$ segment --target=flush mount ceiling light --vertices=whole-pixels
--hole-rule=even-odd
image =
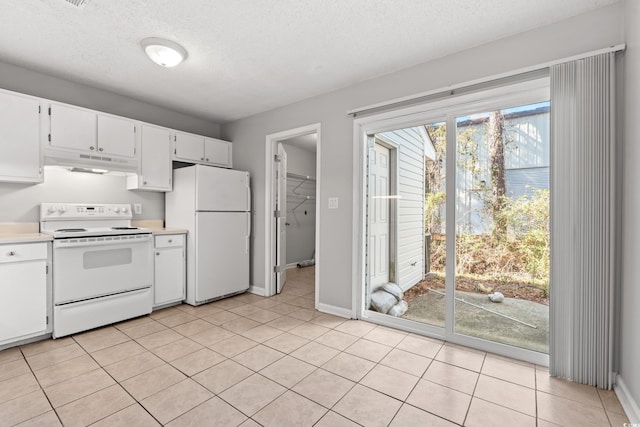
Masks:
[[[149,58],[159,65],[166,67],[173,67],[179,64],[187,58],[187,52],[183,47],[176,43],[171,41],[158,38],[146,38],[141,41],[141,45]]]

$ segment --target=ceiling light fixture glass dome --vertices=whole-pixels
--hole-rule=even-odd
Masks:
[[[146,38],[141,41],[141,45],[149,58],[159,65],[165,67],[175,67],[187,58],[187,52],[183,47],[176,43],[171,41],[158,38]]]

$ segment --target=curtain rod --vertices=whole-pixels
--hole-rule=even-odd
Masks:
[[[601,54],[614,52],[625,51],[626,44],[618,44],[609,47],[551,61],[507,72],[494,75],[449,86],[389,100],[348,110],[346,114],[353,116],[370,111],[418,101],[424,98],[452,95],[454,91],[495,81],[548,69],[552,66]]]

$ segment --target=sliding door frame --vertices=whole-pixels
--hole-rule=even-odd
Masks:
[[[353,188],[353,282],[353,317],[419,334],[545,366],[549,364],[549,355],[525,349],[473,337],[455,332],[455,223],[456,157],[456,117],[545,101],[549,100],[549,78],[540,78],[534,80],[448,98],[432,102],[355,119],[353,154],[354,163]],[[445,122],[447,127],[446,170],[446,265],[445,328],[387,315],[366,309],[364,305],[367,280],[365,247],[367,236],[366,218],[367,210],[367,152],[370,140],[375,134],[437,122]]]

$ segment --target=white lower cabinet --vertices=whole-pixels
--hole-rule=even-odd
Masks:
[[[174,303],[181,302],[185,297],[185,287],[186,283],[185,270],[185,234],[173,234],[171,235],[161,235],[155,236],[155,244],[154,257],[155,261],[154,300],[154,307],[159,307]]]
[[[48,319],[49,314],[48,305],[49,301],[48,270],[48,242],[33,243],[5,244],[0,245],[0,348],[15,342],[45,334],[50,331]]]

